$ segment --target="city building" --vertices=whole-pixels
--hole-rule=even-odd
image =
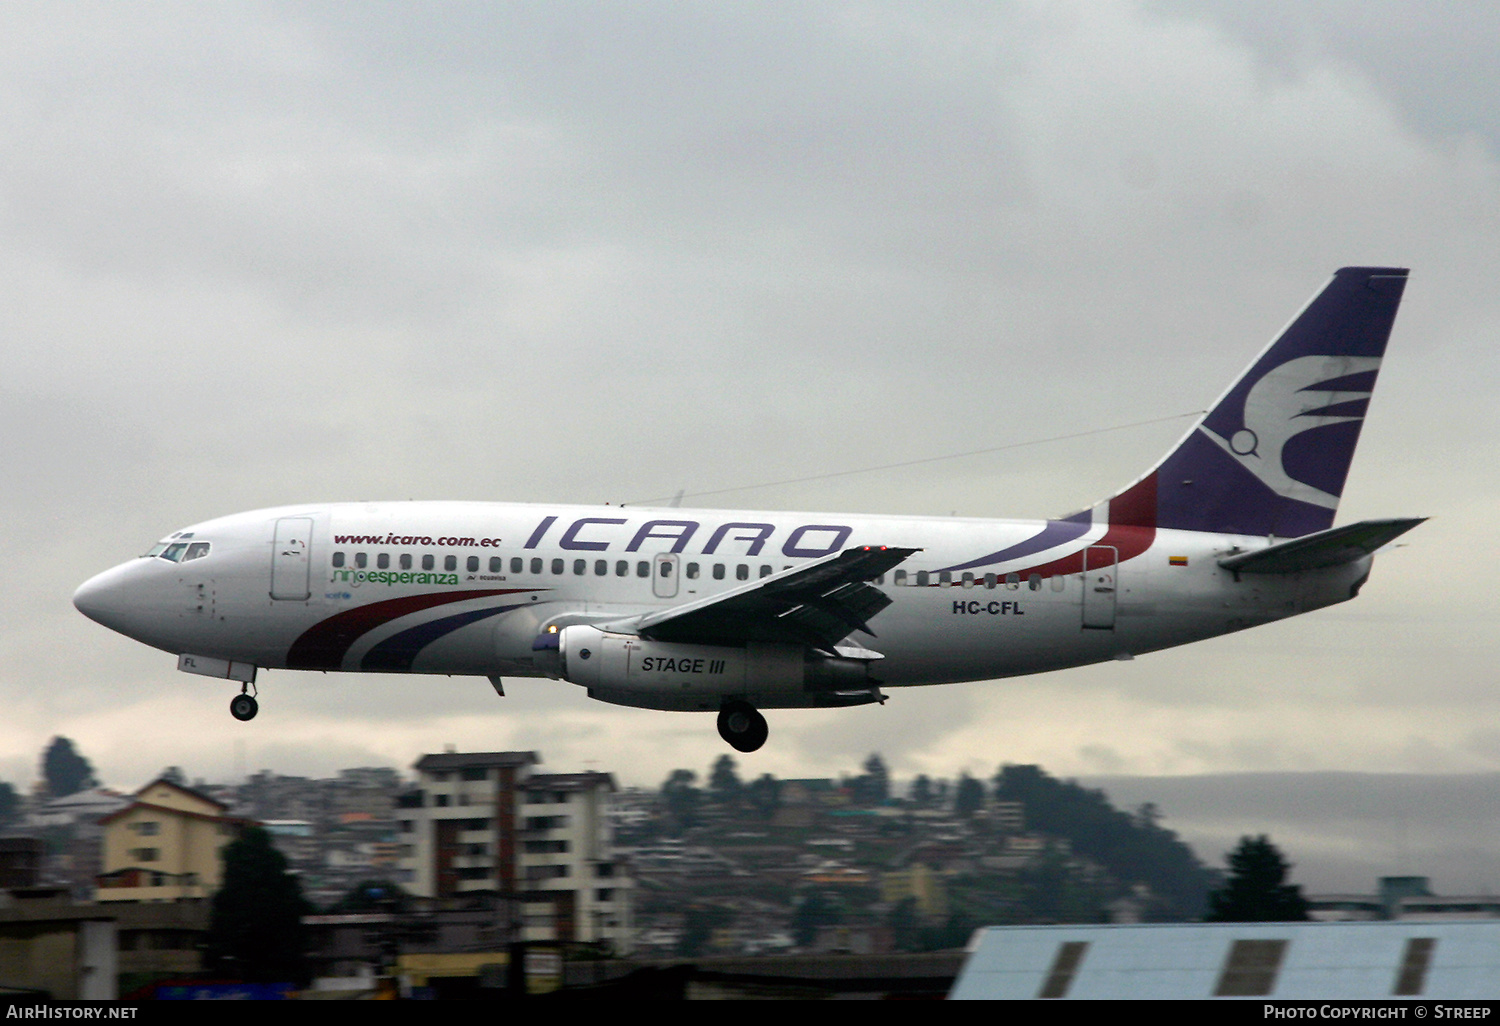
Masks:
[[[236,838],[249,821],[228,815],[224,804],[161,777],[137,791],[130,803],[100,820],[103,831],[102,869],[97,879],[96,900],[103,902],[128,901],[170,901],[207,898],[217,890],[222,877],[221,849]]]
[[[415,896],[453,902],[487,896],[514,903],[521,940],[606,942],[619,954],[630,951],[634,882],[614,847],[607,806],[616,789],[612,775],[598,772],[547,774],[534,772],[539,759],[535,752],[449,753],[426,755],[416,763],[417,789],[398,810],[401,844],[400,880]]]

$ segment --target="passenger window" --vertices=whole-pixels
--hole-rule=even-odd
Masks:
[[[457,557],[453,555],[447,555],[444,560],[444,570],[448,572],[456,571],[457,567]]]
[[[539,575],[543,572],[543,560],[539,557],[533,557],[530,562],[530,574]]]
[[[992,573],[988,573],[984,575],[984,586],[988,589],[992,590],[997,587],[998,580],[996,574]]]
[[[725,577],[725,568],[724,564],[715,564],[713,568],[712,575],[713,579],[718,580],[723,580]]]
[[[210,548],[210,543],[204,542],[195,542],[190,544],[182,561],[187,561],[197,559],[207,555]]]
[[[1056,575],[1051,578],[1053,592],[1061,592],[1065,590],[1065,577],[1061,575]]]
[[[356,568],[365,569],[367,565],[367,554],[363,552],[355,553],[354,559]]]
[[[1005,578],[1007,590],[1016,590],[1019,588],[1020,578],[1019,573],[1008,573]]]
[[[502,571],[503,567],[503,560],[500,556],[490,557],[488,569],[490,573],[498,573]]]
[[[399,565],[401,570],[411,570],[413,563],[413,558],[411,554],[407,553],[402,553],[399,558]]]
[[[341,551],[337,551],[333,553],[332,560],[332,566],[335,568],[342,568],[345,564],[345,553]]]
[[[1034,573],[1027,576],[1029,590],[1036,591],[1041,590],[1041,584],[1042,578],[1040,574]]]
[[[973,574],[969,572],[966,572],[961,575],[961,583],[964,588],[972,588],[974,585],[975,579]]]
[[[896,586],[907,586],[907,571],[903,570],[895,570],[892,583]]]
[[[510,572],[517,575],[523,571],[524,563],[522,557],[512,557],[510,561]]]
[[[565,570],[565,561],[561,558],[554,558],[551,562],[551,572],[555,575],[562,575]]]
[[[387,569],[390,565],[390,557],[388,553],[382,553],[377,555],[377,569]]]
[[[664,579],[669,578],[671,575],[673,563],[664,561],[659,564],[659,576]]]
[[[616,564],[615,572],[617,577],[629,577],[629,562],[626,560],[619,560]]]
[[[480,558],[477,556],[469,556],[466,560],[466,571],[471,573],[476,572],[480,569]]]
[[[608,561],[601,559],[595,562],[594,572],[596,576],[607,576],[609,571]]]
[[[699,576],[699,564],[694,562],[686,564],[685,575],[688,579],[697,579]]]
[[[435,565],[435,557],[431,554],[423,554],[421,564],[423,571],[430,571],[434,569]]]
[[[745,564],[740,564],[736,566],[736,579],[743,581],[749,579],[749,566]]]
[[[939,571],[939,581],[940,585],[945,586],[951,585],[951,573],[948,571]]]
[[[580,558],[573,561],[573,574],[581,576],[587,574],[587,560]]]
[[[636,576],[639,578],[648,578],[650,575],[650,564],[646,561],[638,561],[636,569]]]
[[[918,571],[916,575],[917,587],[926,587],[929,585],[930,573],[926,571]]]
[[[759,576],[763,578],[771,575],[773,571],[772,565],[761,565]]]
[[[878,586],[883,586],[885,582],[885,575],[881,574],[875,579],[874,584]]]

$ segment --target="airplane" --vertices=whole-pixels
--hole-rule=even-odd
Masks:
[[[1334,528],[1335,513],[1407,278],[1406,268],[1340,268],[1161,461],[1117,494],[1069,516],[1043,521],[636,507],[422,501],[313,503],[235,514],[173,531],[141,556],[91,578],[73,596],[78,610],[106,627],[177,656],[179,670],[240,683],[230,713],[243,722],[256,717],[256,674],[271,669],[483,676],[504,696],[504,677],[547,677],[582,686],[593,699],[625,706],[716,713],[720,736],[741,753],[758,750],[769,736],[763,709],[884,704],[888,689],[1013,677],[1139,655],[1290,617],[1354,598],[1369,577],[1374,554],[1425,518],[1371,520]]]

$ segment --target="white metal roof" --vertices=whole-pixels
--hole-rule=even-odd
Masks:
[[[1220,996],[1285,999],[1500,999],[1500,921],[1481,922],[1322,922],[1267,924],[1172,924],[994,927],[981,930],[949,997],[956,999],[1024,999],[1051,996],[1086,999],[1199,999]]]

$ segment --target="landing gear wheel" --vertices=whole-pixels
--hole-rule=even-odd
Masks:
[[[747,753],[755,751],[763,746],[768,736],[768,726],[763,716],[750,704],[740,701],[732,701],[725,704],[718,715],[717,727],[722,738],[736,750]]]
[[[258,709],[258,703],[254,697],[243,693],[238,695],[231,701],[230,710],[235,719],[242,721],[249,721],[257,715]]]

